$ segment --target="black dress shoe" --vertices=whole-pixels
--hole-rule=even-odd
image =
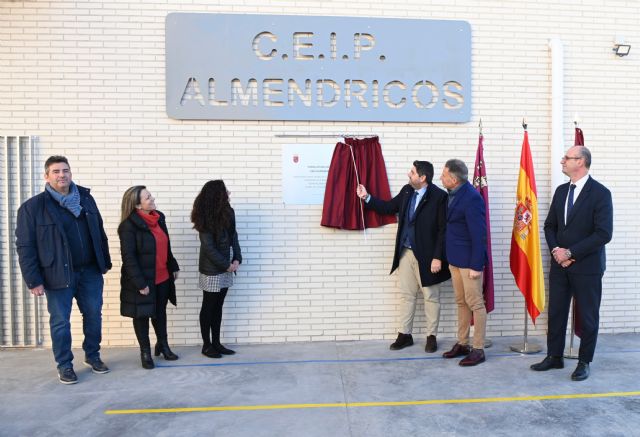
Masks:
[[[577,366],[574,372],[572,373],[571,378],[574,381],[581,381],[585,380],[589,377],[590,371],[589,363],[584,361],[579,361]]]
[[[393,350],[399,350],[409,346],[413,346],[413,339],[411,334],[408,334],[398,333],[398,336],[395,342],[390,345],[390,349]]]
[[[547,356],[544,360],[539,363],[534,364],[529,367],[535,371],[546,371],[552,369],[562,369],[564,366],[563,357]]]
[[[443,357],[448,359],[468,355],[471,351],[471,349],[469,345],[462,345],[458,343],[456,343],[452,348],[450,351],[443,353]]]
[[[428,335],[427,340],[425,348],[425,352],[429,353],[433,353],[437,351],[437,341],[435,335]]]

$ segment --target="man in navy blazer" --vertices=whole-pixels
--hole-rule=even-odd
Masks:
[[[441,177],[442,184],[449,192],[447,213],[446,244],[446,252],[451,274],[458,314],[458,323],[457,342],[450,351],[444,353],[443,358],[465,357],[458,363],[462,366],[474,366],[485,361],[484,349],[487,315],[482,289],[482,274],[487,258],[487,233],[485,217],[485,205],[481,196],[468,181],[468,168],[462,160],[452,159],[446,162]],[[468,344],[472,317],[474,322],[474,333],[472,347]]]
[[[570,182],[561,185],[556,189],[544,227],[547,244],[553,256],[549,276],[549,314],[547,344],[547,357],[541,362],[531,366],[531,370],[542,371],[564,367],[563,356],[568,315],[571,299],[575,297],[582,331],[578,364],[571,377],[575,381],[586,380],[589,375],[589,364],[593,359],[599,327],[599,312],[602,290],[602,277],[606,268],[605,245],[612,239],[613,225],[613,209],[611,193],[607,188],[589,176],[591,161],[591,152],[585,146],[574,146],[561,158],[562,172],[570,177]]]
[[[397,269],[400,282],[400,325],[397,339],[389,348],[393,350],[398,350],[413,344],[412,331],[417,299],[422,290],[426,320],[426,329],[427,339],[425,351],[431,354],[437,350],[437,342],[436,338],[440,315],[440,283],[450,278],[444,252],[446,194],[443,190],[432,184],[434,173],[433,165],[427,161],[414,161],[408,175],[409,181],[393,199],[386,201],[370,196],[363,185],[358,186],[357,195],[366,202],[366,206],[382,214],[398,214],[398,225],[394,256],[391,273]]]

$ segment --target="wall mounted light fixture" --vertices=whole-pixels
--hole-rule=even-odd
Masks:
[[[629,55],[630,50],[631,46],[627,44],[619,44],[621,45],[616,45],[613,49],[613,50],[617,56],[622,57]]]
[[[612,50],[617,56],[622,57],[629,55],[631,45],[625,43],[624,38],[623,36],[617,35],[616,36],[614,42],[614,46]]]

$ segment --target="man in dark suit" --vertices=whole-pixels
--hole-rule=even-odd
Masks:
[[[541,362],[531,366],[532,370],[541,371],[564,368],[563,356],[568,315],[571,299],[575,297],[582,331],[578,364],[571,377],[575,381],[586,380],[589,375],[589,364],[593,359],[599,327],[599,312],[602,290],[602,277],[606,268],[605,245],[612,239],[613,223],[613,210],[611,192],[588,175],[591,162],[591,152],[584,146],[573,146],[561,160],[563,173],[570,177],[570,182],[561,185],[556,189],[544,227],[547,244],[553,256],[549,276],[549,314],[547,344],[547,357]]]
[[[485,203],[480,195],[468,180],[468,169],[463,161],[456,159],[446,161],[441,178],[443,185],[449,192],[447,213],[446,250],[458,313],[458,323],[457,342],[450,351],[443,353],[444,359],[465,356],[458,364],[462,366],[474,366],[485,361],[484,348],[487,314],[482,291],[482,274],[487,258],[487,235],[485,215]],[[470,327],[473,316],[474,332],[472,348],[469,344]]]
[[[398,269],[400,282],[400,327],[396,341],[389,347],[394,351],[413,345],[412,331],[417,299],[420,289],[423,294],[426,319],[426,327],[427,339],[425,351],[431,354],[437,350],[437,335],[440,313],[440,283],[450,278],[444,254],[446,192],[431,183],[435,172],[433,166],[429,161],[414,161],[408,175],[409,181],[393,199],[386,201],[371,196],[363,185],[358,185],[357,194],[366,203],[366,207],[382,214],[398,214],[398,225],[394,256],[391,273]]]

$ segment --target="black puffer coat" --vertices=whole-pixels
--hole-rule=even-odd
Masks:
[[[121,291],[120,295],[121,307],[120,311],[122,316],[135,318],[150,317],[155,317],[156,288],[155,284],[156,266],[156,244],[154,236],[148,226],[140,216],[134,211],[126,220],[119,225],[118,230],[122,260],[121,277]],[[171,288],[169,299],[176,306],[176,294],[173,273],[179,270],[179,266],[171,251],[171,244],[169,239],[168,249],[167,266],[170,276],[169,280]],[[168,235],[164,214],[157,210],[160,217],[158,223],[162,230]],[[142,295],[139,291],[148,286],[150,291],[148,295]]]
[[[208,232],[200,232],[199,236],[201,244],[199,258],[199,272],[208,276],[214,276],[226,272],[232,262],[235,261],[242,262],[241,250],[239,244],[235,224],[235,215],[232,209],[232,217],[230,226],[218,235]],[[231,260],[231,248],[233,248],[233,257]]]

